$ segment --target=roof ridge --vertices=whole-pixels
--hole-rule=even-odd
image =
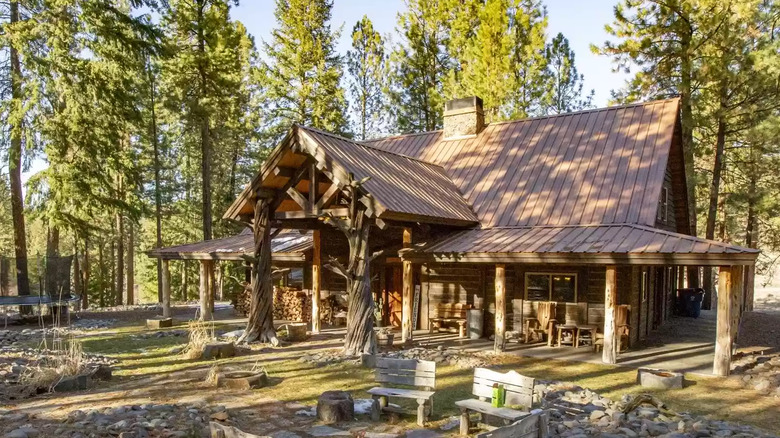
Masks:
[[[494,122],[485,125],[486,127],[490,126],[507,124],[538,120],[584,114],[594,112],[624,109],[639,106],[644,106],[666,102],[681,99],[677,96],[664,99],[659,99],[647,101],[630,103],[612,106],[607,106],[563,113],[538,116]],[[364,142],[377,142],[399,138],[406,138],[419,135],[423,135],[441,132],[444,130],[425,131],[416,133],[396,134],[366,141]]]
[[[439,168],[444,170],[444,166],[417,158],[395,152],[382,149],[354,140],[326,131],[316,128],[310,127],[303,125],[295,125],[303,129],[312,131],[344,141],[351,143],[355,145],[375,151],[411,160]]]

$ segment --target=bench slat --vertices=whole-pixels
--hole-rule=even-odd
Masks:
[[[411,386],[428,387],[432,388],[435,387],[435,378],[433,377],[409,375],[397,375],[393,374],[377,373],[374,380],[379,383],[384,383]]]
[[[376,387],[368,390],[367,392],[372,395],[391,397],[397,397],[413,399],[430,399],[435,393],[431,391],[426,391],[380,387]]]
[[[495,416],[506,420],[515,421],[530,415],[530,412],[520,411],[504,407],[497,408],[492,406],[491,403],[474,399],[467,399],[469,400],[456,401],[455,403],[458,407],[481,413]]]
[[[378,358],[377,361],[377,369],[393,369],[414,370],[426,372],[435,372],[436,368],[436,363],[432,361],[427,361],[412,359],[400,359]]]
[[[513,371],[502,373],[484,368],[475,368],[474,378],[472,392],[475,396],[490,399],[493,397],[493,385],[497,383],[503,385],[506,391],[505,405],[519,405],[530,409],[533,404],[533,399],[534,379],[529,377],[523,376]]]

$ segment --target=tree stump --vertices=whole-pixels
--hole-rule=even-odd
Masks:
[[[211,359],[231,357],[235,356],[235,345],[231,342],[217,342],[213,343],[209,343],[205,345],[201,357],[205,360]]]
[[[352,421],[354,417],[354,401],[350,394],[344,391],[326,391],[319,397],[316,411],[317,413],[317,418],[326,424],[330,424],[340,422]]]
[[[268,377],[265,371],[256,372],[244,371],[237,371],[235,372],[228,372],[218,375],[217,382],[217,387],[223,387],[244,390],[265,387],[268,383]]]

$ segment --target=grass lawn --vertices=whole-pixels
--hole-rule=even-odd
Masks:
[[[249,368],[253,366],[264,366],[272,379],[272,385],[256,391],[260,395],[284,402],[300,402],[312,405],[323,391],[337,389],[350,391],[355,398],[368,398],[366,390],[373,386],[373,372],[354,364],[338,364],[323,366],[302,362],[297,359],[306,352],[328,346],[312,342],[283,348],[256,350],[248,354],[216,361],[187,360],[178,351],[186,341],[186,337],[136,338],[136,330],[123,330],[112,334],[100,334],[83,338],[82,343],[85,351],[107,355],[120,361],[115,375],[126,381],[145,376],[181,371],[205,371],[215,363],[224,368]],[[515,371],[539,379],[571,382],[616,400],[626,393],[649,392],[659,397],[673,410],[756,426],[771,432],[780,431],[780,399],[761,396],[754,391],[741,389],[726,379],[700,376],[687,376],[687,387],[681,390],[666,391],[641,388],[635,383],[636,370],[604,365],[520,357],[512,355],[503,355],[496,358],[495,369]],[[433,420],[440,420],[458,414],[453,401],[470,397],[473,370],[447,366],[437,368],[437,391],[434,401]]]

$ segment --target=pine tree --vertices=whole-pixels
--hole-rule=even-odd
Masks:
[[[508,117],[513,119],[526,117],[542,113],[540,106],[545,90],[545,85],[548,81],[547,76],[547,60],[545,56],[547,19],[547,12],[539,0],[514,0],[513,5],[509,10],[510,18],[510,30],[512,38],[512,69],[514,75],[512,87],[514,91],[511,104],[507,109]]]
[[[382,36],[374,30],[372,21],[365,15],[353,28],[352,39],[352,50],[348,51],[346,57],[346,65],[349,76],[349,89],[352,100],[354,123],[353,130],[361,141],[373,137],[380,133],[384,127],[385,122],[386,106],[384,90],[386,88],[387,58],[384,49],[384,42]]]
[[[548,89],[543,98],[545,114],[558,114],[576,111],[591,107],[594,91],[583,96],[584,76],[578,73],[575,63],[575,53],[570,49],[568,40],[560,32],[548,45],[545,53],[549,80]]]
[[[270,136],[277,139],[294,123],[301,124],[341,134],[347,133],[346,101],[344,91],[339,84],[342,75],[341,60],[333,47],[340,32],[331,30],[330,21],[333,4],[332,0],[276,0],[275,15],[278,26],[272,32],[271,42],[264,43],[265,58],[261,65],[260,81],[267,104],[265,114],[269,119]]]
[[[502,119],[502,109],[508,106],[511,97],[513,81],[512,60],[513,42],[509,27],[510,19],[508,12],[509,5],[507,0],[488,0],[479,7],[477,13],[478,24],[471,37],[465,41],[465,49],[460,56],[459,63],[461,70],[457,73],[450,71],[447,94],[449,99],[473,95],[480,96],[483,100],[485,118],[488,122]]]
[[[442,0],[406,0],[407,10],[398,15],[398,30],[402,40],[391,53],[391,101],[395,118],[396,130],[402,132],[415,132],[436,130],[442,126],[442,110],[445,98],[443,88],[451,63],[447,49],[448,43],[448,13]]]

